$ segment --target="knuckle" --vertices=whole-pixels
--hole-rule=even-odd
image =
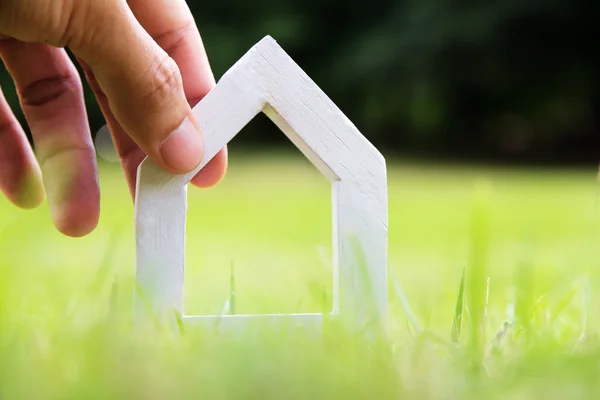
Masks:
[[[55,43],[52,44],[57,47],[67,47],[71,46],[78,36],[80,36],[79,31],[74,27],[76,19],[76,13],[74,8],[68,11],[70,12],[63,13],[63,15],[60,19],[59,28],[57,29],[57,33]]]
[[[153,40],[165,51],[169,54],[173,54],[178,49],[184,46],[188,40],[189,36],[194,34],[197,30],[194,20],[190,18],[177,28],[168,30],[167,32],[152,36]]]
[[[102,14],[98,13],[91,9],[94,2],[67,0],[61,0],[62,6],[53,8],[59,13],[54,19],[55,32],[52,45],[56,47],[62,47],[77,48],[90,40],[89,36],[95,34],[97,30],[98,23],[101,18]]]
[[[85,159],[92,159],[95,155],[94,151],[92,147],[84,144],[74,143],[56,143],[52,144],[48,143],[46,147],[43,147],[38,150],[38,161],[41,168],[44,168],[54,161],[63,159],[71,163],[75,160],[82,158]]]
[[[77,1],[78,5],[71,8],[70,12],[65,14],[62,21],[59,39],[62,46],[58,47],[68,47],[75,50],[93,44],[101,35],[102,26],[106,27],[106,23],[104,13],[92,9],[91,2],[83,1]]]
[[[58,47],[67,47],[77,51],[87,47],[96,47],[102,42],[106,32],[114,23],[114,19],[120,2],[112,0],[96,1],[62,0],[62,7],[55,7],[52,9],[56,15],[52,20],[54,21],[52,31],[53,32],[51,45]]]
[[[57,75],[36,80],[23,87],[20,91],[20,95],[23,106],[34,107],[44,106],[61,99],[67,96],[71,96],[80,90],[79,80],[73,75],[69,73],[61,75]]]
[[[183,83],[181,74],[177,65],[173,59],[167,55],[158,58],[157,57],[148,70],[145,77],[142,81],[143,88],[141,92],[142,94],[142,104],[151,109],[158,107],[162,107],[166,102],[168,104],[176,101],[174,97],[179,97],[180,93],[183,89]]]
[[[83,3],[88,3],[71,0],[57,0],[40,2],[26,1],[9,1],[7,6],[3,4],[3,11],[0,16],[5,16],[6,21],[1,21],[4,33],[23,41],[45,43],[57,47],[66,47],[75,30],[72,25],[78,15]]]

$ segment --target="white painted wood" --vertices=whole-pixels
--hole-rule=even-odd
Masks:
[[[387,178],[385,159],[341,111],[271,37],[267,36],[246,53],[221,79],[214,88],[193,110],[204,138],[205,154],[203,161],[195,171],[184,175],[174,175],[161,170],[148,158],[143,161],[138,170],[135,205],[136,249],[136,276],[148,302],[137,301],[138,312],[143,314],[146,306],[155,314],[161,315],[174,309],[183,315],[185,232],[187,205],[186,188],[191,178],[253,118],[260,112],[264,112],[302,152],[332,183],[334,271],[334,306],[331,314],[360,325],[374,318],[381,322],[387,313]],[[208,321],[221,316],[185,316],[184,321]],[[246,321],[249,316],[226,316],[225,321]],[[270,318],[290,318],[294,316],[275,316]],[[315,319],[313,315],[301,318]]]

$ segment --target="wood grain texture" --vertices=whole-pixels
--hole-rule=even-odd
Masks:
[[[263,111],[300,150],[332,183],[334,274],[334,306],[331,314],[345,318],[354,324],[362,324],[368,319],[385,317],[387,310],[387,231],[388,217],[386,164],[384,158],[341,111],[271,37],[267,36],[246,53],[221,79],[214,88],[193,110],[204,138],[206,155],[196,171],[183,175],[174,175],[161,170],[148,158],[143,161],[138,170],[135,205],[136,277],[147,301],[145,306],[137,300],[138,312],[143,314],[148,306],[157,315],[175,309],[183,315],[185,228],[187,208],[187,186],[192,177],[252,119]],[[249,316],[229,316],[226,321],[247,320]],[[219,316],[185,317],[205,321]],[[315,319],[310,315],[302,318]]]

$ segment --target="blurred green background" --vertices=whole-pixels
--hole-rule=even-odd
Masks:
[[[598,50],[600,2],[590,0],[468,1],[432,0],[372,0],[367,2],[322,0],[190,1],[217,79],[262,36],[272,35],[388,159],[389,241],[391,347],[372,352],[384,365],[367,363],[372,355],[356,357],[356,343],[337,337],[326,352],[313,342],[291,341],[286,335],[246,336],[236,341],[205,333],[185,336],[183,343],[170,336],[129,330],[134,271],[133,206],[119,165],[100,159],[101,216],[97,230],[79,240],[60,235],[51,224],[47,204],[35,210],[19,210],[0,197],[0,398],[198,398],[200,392],[211,398],[321,398],[449,398],[598,398],[600,274],[597,161],[600,150],[600,54]],[[265,117],[259,116],[232,141],[229,173],[220,185],[209,190],[190,189],[187,233],[185,310],[187,314],[218,314],[227,308],[232,268],[236,278],[236,313],[319,312],[331,306],[331,186]],[[468,276],[462,336],[454,341],[451,334],[463,268]],[[473,216],[474,191],[483,180],[491,188],[484,212]],[[93,133],[105,123],[88,89],[88,111]],[[2,73],[0,83],[15,112],[21,116],[8,76]],[[486,374],[473,376],[470,366],[476,355]],[[486,312],[473,318],[473,310]]]
[[[383,0],[359,1],[311,0],[201,1],[189,0],[189,4],[200,28],[215,75],[219,77],[256,42],[268,34],[273,36],[357,125],[361,131],[387,155],[402,154],[460,159],[480,159],[534,163],[596,163],[600,149],[600,53],[598,49],[600,4],[593,0],[494,0],[485,2],[438,0]],[[268,134],[274,128],[260,117],[237,141],[264,146],[283,145],[282,135]],[[90,118],[94,133],[102,124],[102,118],[88,90]],[[2,73],[0,80],[3,89],[11,86],[9,77]],[[15,96],[7,93],[16,109]]]
[[[132,203],[119,167],[101,163],[102,213],[98,229],[80,240],[62,236],[51,226],[47,205],[34,210],[19,210],[0,197],[0,380],[3,398],[68,399],[251,399],[450,399],[598,398],[600,257],[596,170],[543,169],[394,162],[389,167],[390,343],[374,349],[341,332],[326,335],[326,343],[281,329],[241,331],[232,337],[210,329],[197,332],[187,328],[184,335],[131,329],[135,248]],[[212,190],[189,189],[185,284],[185,314],[322,312],[331,308],[331,205],[329,184],[299,153],[247,155],[240,151],[233,154],[227,178]],[[460,338],[450,343],[461,276],[465,267],[468,278]],[[473,215],[474,190],[483,177],[491,190],[481,213]],[[235,310],[229,307],[232,264],[235,278]],[[473,330],[473,309],[486,312]],[[485,368],[483,375],[471,372],[473,361]],[[478,331],[483,340],[473,344]]]

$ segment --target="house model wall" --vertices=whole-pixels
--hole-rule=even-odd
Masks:
[[[137,314],[143,314],[147,305],[158,315],[176,310],[189,322],[209,321],[219,318],[235,324],[247,319],[266,318],[281,319],[290,318],[319,323],[323,314],[280,315],[186,316],[183,303],[186,233],[187,186],[192,177],[258,113],[264,112],[332,184],[334,276],[332,316],[345,318],[358,323],[366,319],[383,317],[387,312],[387,233],[388,217],[386,164],[381,154],[271,37],[267,36],[250,49],[222,78],[213,89],[193,110],[204,138],[205,154],[203,161],[195,171],[184,175],[174,175],[161,170],[148,158],[143,161],[138,170],[135,204],[136,277],[145,297],[146,306],[137,301]]]

